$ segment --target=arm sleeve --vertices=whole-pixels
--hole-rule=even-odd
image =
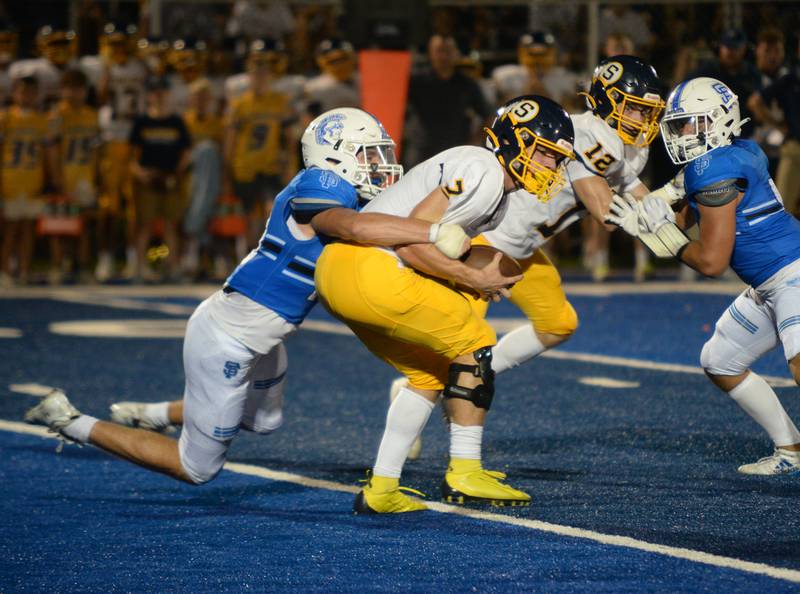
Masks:
[[[295,196],[289,200],[289,207],[293,216],[299,220],[307,220],[319,213],[332,208],[342,208],[356,209],[358,205],[356,190],[348,183],[334,173],[326,170],[312,168],[305,171],[302,177],[297,183],[295,190]]]

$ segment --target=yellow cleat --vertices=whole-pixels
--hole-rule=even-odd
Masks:
[[[357,494],[354,504],[354,514],[363,514],[403,513],[428,510],[427,506],[416,498],[410,497],[404,493],[408,492],[424,497],[424,493],[408,488],[399,486],[399,479],[395,479],[377,476],[371,476],[368,480],[366,486]]]
[[[503,472],[483,470],[478,460],[452,460],[442,484],[442,496],[444,501],[457,504],[474,503],[487,503],[493,506],[526,506],[530,505],[531,498],[528,494],[514,488],[502,481],[507,477]]]

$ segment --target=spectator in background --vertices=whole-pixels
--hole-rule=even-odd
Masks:
[[[471,143],[475,139],[472,133],[474,120],[487,120],[493,113],[492,107],[487,104],[478,83],[456,70],[459,53],[454,38],[434,34],[429,40],[428,49],[430,69],[420,74],[412,75],[409,87],[408,107],[410,115],[415,119],[419,134],[409,137],[409,143],[416,143],[416,162],[422,161],[448,148]]]
[[[226,35],[232,37],[244,36],[249,39],[262,38],[268,38],[274,40],[281,40],[294,30],[294,17],[288,3],[282,0],[274,0],[268,3],[258,2],[251,0],[237,0],[233,6],[231,15],[226,27]]]
[[[611,33],[605,39],[601,53],[603,57],[608,57],[616,55],[635,55],[635,48],[634,43],[630,37],[623,33]]]
[[[17,57],[19,41],[19,37],[15,28],[9,23],[0,19],[0,109],[5,108],[10,101],[11,95],[12,82],[9,72],[9,68],[11,64]]]
[[[568,111],[575,111],[579,104],[577,95],[579,82],[579,77],[558,64],[558,50],[554,36],[544,31],[535,31],[521,35],[518,43],[518,64],[510,64],[496,67],[491,75],[497,89],[499,103],[504,103],[515,97],[525,94],[537,94],[549,97],[562,105]]]
[[[191,161],[191,172],[189,180],[189,203],[183,225],[187,240],[183,264],[184,273],[192,278],[197,274],[200,261],[200,250],[208,247],[210,242],[208,226],[221,192],[222,158],[221,148],[223,132],[223,121],[216,113],[214,107],[214,99],[209,81],[204,77],[193,82],[189,87],[190,94],[189,101],[190,106],[184,117],[192,140]]]
[[[479,85],[483,94],[485,100],[488,105],[493,106],[499,104],[497,97],[497,90],[492,80],[488,78],[483,78],[483,64],[480,54],[477,50],[472,50],[466,55],[462,55],[459,59],[456,66],[457,71],[476,81]]]
[[[246,254],[247,246],[256,246],[263,229],[264,222],[269,214],[273,200],[282,187],[295,151],[287,149],[286,135],[295,116],[289,95],[273,90],[274,75],[270,61],[262,58],[274,52],[275,42],[264,39],[251,42],[247,63],[247,70],[249,77],[249,90],[230,103],[226,117],[223,150],[226,172],[223,189],[224,195],[234,195],[240,199],[249,219],[246,243],[237,244],[237,255],[240,260]]]
[[[4,223],[2,246],[0,257],[0,286],[13,286],[15,279],[11,266],[13,256],[17,263],[16,280],[21,284],[27,284],[31,259],[33,254],[35,238],[35,227],[37,219],[45,210],[45,203],[42,197],[45,181],[45,145],[47,137],[47,119],[37,108],[39,89],[36,77],[30,76],[15,80],[12,89],[12,106],[0,115],[0,143],[2,143],[0,171],[0,194]]]
[[[134,198],[136,214],[136,235],[137,265],[134,277],[135,283],[145,280],[145,260],[147,249],[152,238],[154,222],[158,219],[163,221],[164,239],[169,251],[166,261],[168,277],[176,278],[177,274],[177,258],[179,251],[179,240],[176,227],[184,212],[184,201],[180,191],[179,177],[186,171],[189,160],[190,137],[182,117],[169,112],[169,84],[164,78],[150,78],[146,83],[147,107],[145,114],[135,117],[129,141],[133,151],[131,167],[134,184]]]
[[[647,20],[643,14],[632,9],[628,5],[617,4],[606,8],[601,12],[599,22],[599,40],[606,40],[613,34],[621,34],[629,37],[635,45],[635,55],[647,56],[653,43],[654,39]]]
[[[784,64],[785,57],[784,36],[781,30],[774,27],[767,27],[759,30],[755,51],[755,64],[760,76],[760,88],[766,88],[779,78],[790,71]],[[770,171],[774,176],[778,165],[780,148],[784,140],[784,134],[780,126],[772,126],[763,121],[762,124],[756,127],[753,138],[761,146],[768,158]],[[771,121],[783,122],[783,113],[774,99],[767,107],[771,112]],[[744,98],[739,100],[744,103]]]
[[[80,69],[70,69],[62,76],[62,101],[49,113],[49,162],[52,166],[52,185],[56,191],[78,207],[86,225],[96,221],[97,212],[100,132],[97,110],[87,105],[89,87],[88,78]],[[52,236],[51,241],[52,258],[50,277],[51,284],[59,284],[64,271],[62,237]],[[78,239],[78,270],[80,279],[87,280],[91,255],[90,233],[84,231]]]
[[[780,150],[780,158],[775,181],[787,211],[797,216],[800,212],[797,205],[800,200],[800,65],[795,65],[793,69],[768,86],[753,94],[747,103],[759,121],[771,126],[778,127],[782,125],[780,121],[776,120],[769,106],[774,102],[782,109],[785,122],[786,135]]]
[[[752,116],[747,107],[747,98],[755,91],[760,88],[760,75],[754,64],[746,59],[747,47],[747,39],[743,31],[736,29],[726,29],[720,38],[717,59],[703,64],[686,78],[705,77],[711,77],[719,80],[726,84],[740,99],[741,120]],[[748,138],[752,136],[754,128],[752,121],[745,124],[742,128],[741,138]]]
[[[312,118],[329,110],[341,107],[360,107],[361,103],[357,70],[357,59],[353,46],[348,41],[336,38],[323,40],[318,46],[316,52],[316,61],[321,73],[317,76],[308,80],[305,85],[305,93],[308,103],[309,114]]]

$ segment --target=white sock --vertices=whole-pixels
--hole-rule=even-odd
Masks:
[[[168,408],[170,403],[167,401],[145,405],[143,413],[152,423],[160,427],[166,427],[171,424],[169,419]]]
[[[84,444],[89,442],[89,436],[94,425],[98,422],[97,418],[86,415],[81,415],[69,424],[64,427],[61,432],[68,437],[80,443]]]
[[[509,369],[515,367],[540,354],[546,349],[537,336],[533,327],[530,323],[515,329],[503,336],[492,350],[492,368],[497,374]]]
[[[400,391],[388,410],[385,429],[373,471],[376,476],[392,478],[397,478],[401,477],[402,468],[412,445],[424,428],[436,404],[404,386]]]
[[[776,446],[786,446],[800,443],[800,433],[786,412],[775,393],[763,378],[751,371],[741,383],[728,393],[734,401],[766,431]]]
[[[450,425],[450,457],[455,458],[464,459],[481,460],[481,451],[483,426],[461,426],[451,422]]]

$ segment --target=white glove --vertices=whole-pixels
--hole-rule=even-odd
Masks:
[[[430,225],[429,236],[429,241],[434,244],[437,249],[450,259],[457,259],[469,249],[470,242],[469,238],[460,226],[452,224],[439,224],[438,223]]]
[[[684,173],[682,169],[677,176],[660,188],[646,195],[656,197],[671,205],[681,200],[685,197],[684,186]]]
[[[609,209],[609,214],[606,215],[605,221],[617,226],[630,235],[634,237],[638,237],[640,232],[640,226],[639,222],[640,214],[640,210],[638,202],[631,194],[626,194],[622,197],[614,193]]]
[[[679,257],[682,251],[690,241],[683,231],[677,227],[675,215],[670,206],[660,198],[648,194],[640,203],[640,238],[653,253],[659,257],[671,256]]]
[[[639,209],[640,218],[639,216],[640,230],[643,232],[655,232],[664,225],[670,223],[674,225],[676,221],[675,215],[670,206],[663,200],[650,194],[642,199]]]

